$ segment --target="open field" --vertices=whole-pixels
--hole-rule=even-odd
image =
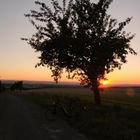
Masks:
[[[58,96],[59,96],[62,98],[77,98],[85,102],[93,103],[93,94],[91,90],[86,88],[77,87],[73,88],[66,88],[62,87],[64,88],[52,88],[40,89],[36,89],[24,91],[23,90],[22,95],[27,96],[30,98],[33,98],[38,100],[42,100],[42,103],[46,104],[48,100],[49,101],[51,100],[49,99],[57,95]],[[116,104],[131,108],[137,109],[140,110],[140,88],[138,87],[123,87],[119,88],[115,87],[117,88],[109,88],[101,89],[100,91],[101,93],[102,103],[106,105],[107,104]]]
[[[70,123],[73,127],[77,128],[81,132],[85,134],[94,140],[100,140],[104,139],[111,140],[139,140],[140,138],[140,133],[139,135],[140,129],[140,88],[138,87],[131,87],[111,88],[101,89],[102,105],[101,107],[95,107],[93,103],[93,95],[91,91],[89,89],[85,88],[79,88],[81,87],[75,88],[66,88],[62,87],[64,88],[55,88],[39,89],[23,91],[23,92],[19,94],[21,95],[29,100],[33,101],[39,104],[45,108],[49,105],[54,103],[53,102],[56,97],[60,99],[61,102],[65,101],[67,103],[72,99],[80,100],[80,104],[86,109],[81,111],[75,103],[75,108],[80,111],[80,113],[79,118],[75,120],[67,119],[68,123]],[[65,116],[64,119],[66,119]],[[62,117],[64,116],[59,116]]]

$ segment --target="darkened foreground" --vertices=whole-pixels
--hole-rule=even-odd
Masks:
[[[91,91],[85,88],[52,88],[37,90],[32,90],[26,91],[21,94],[28,99],[33,101],[41,105],[46,109],[50,109],[55,108],[56,114],[61,118],[66,120],[72,126],[88,136],[94,140],[106,140],[104,139],[111,140],[139,140],[140,136],[139,131],[140,133],[140,88],[132,88],[107,88],[101,90],[101,96],[103,104],[101,107],[93,106],[93,102],[92,95]],[[67,113],[61,113],[61,106],[67,108],[72,107],[71,113],[78,115],[71,116],[67,116]]]
[[[45,120],[44,113],[44,109],[36,105],[31,102],[25,101],[25,100],[15,96],[9,94],[5,92],[0,95],[0,140],[67,140],[89,140],[80,134],[63,120],[57,117],[56,116],[56,120],[52,122]]]

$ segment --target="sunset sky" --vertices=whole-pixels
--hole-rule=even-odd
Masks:
[[[54,80],[51,77],[51,72],[45,67],[40,67],[36,68],[34,67],[37,62],[39,62],[38,58],[39,54],[34,52],[34,50],[25,42],[19,38],[26,37],[30,37],[35,31],[33,27],[30,23],[27,18],[24,17],[24,14],[29,12],[30,9],[36,9],[36,5],[34,4],[34,0],[0,0],[0,79],[13,80]],[[136,34],[135,38],[131,41],[131,46],[138,54],[137,56],[133,56],[129,55],[127,63],[123,65],[121,70],[116,70],[108,75],[106,76],[111,84],[140,84],[140,27],[140,0],[114,0],[110,7],[108,13],[112,15],[113,18],[117,18],[119,22],[122,21],[129,17],[133,17],[133,19],[129,25],[124,29],[129,32]],[[39,0],[47,3],[51,0]],[[68,79],[64,76],[62,80],[65,81]]]

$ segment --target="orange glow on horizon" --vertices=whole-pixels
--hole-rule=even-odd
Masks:
[[[45,67],[39,67],[35,69],[33,65],[29,65],[29,66],[25,68],[19,67],[13,67],[7,68],[1,67],[0,72],[0,79],[3,80],[23,80],[40,81],[52,81],[54,80],[53,77],[51,77],[52,74],[50,70]],[[114,72],[107,75],[106,76],[108,80],[100,80],[101,87],[107,87],[113,85],[133,84],[140,84],[140,74],[139,76],[136,72],[132,73],[127,73],[126,69],[125,71],[121,70],[123,71],[114,71]],[[80,82],[76,79],[67,79],[67,73],[64,72],[61,79],[58,81],[63,82]]]
[[[102,87],[106,87],[110,85],[110,81],[107,79],[102,79],[98,82],[100,82],[100,86]]]

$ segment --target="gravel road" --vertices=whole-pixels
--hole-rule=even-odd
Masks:
[[[19,97],[14,96],[6,93],[2,93],[4,94],[0,94],[0,140],[89,140],[84,136],[79,133],[74,129],[69,126],[65,121],[59,118],[52,122],[45,120],[44,113],[45,110],[39,106],[38,106]]]

